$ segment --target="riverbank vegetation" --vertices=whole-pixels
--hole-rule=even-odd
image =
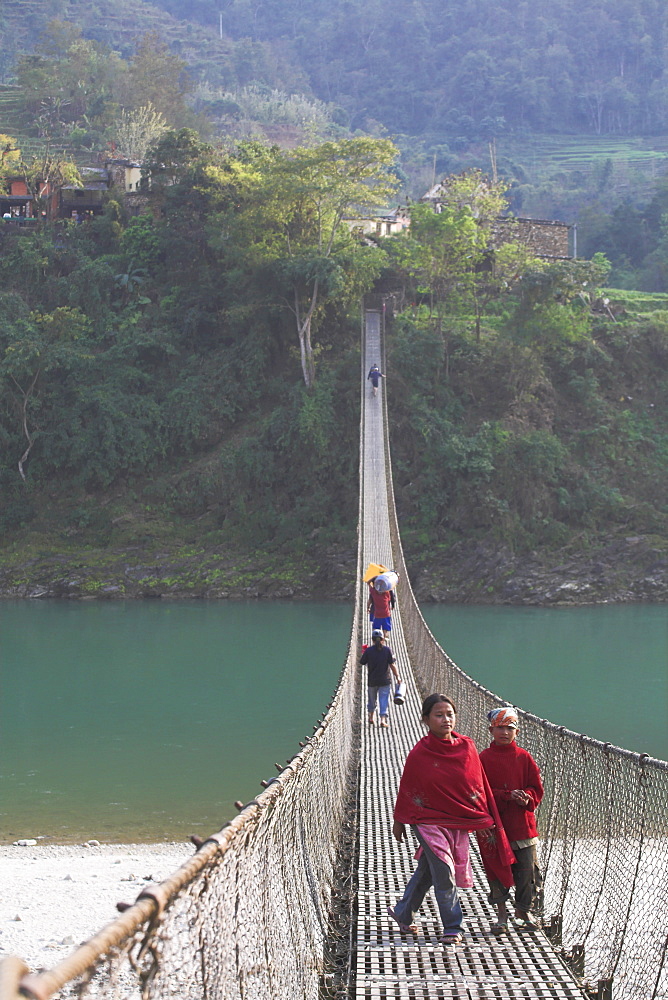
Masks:
[[[606,314],[580,315],[577,327],[556,324],[553,310],[546,304],[523,316],[522,294],[512,305],[501,305],[479,343],[469,335],[473,319],[450,318],[445,329],[435,329],[421,309],[398,318],[392,340],[395,488],[406,550],[413,556],[413,571],[421,574],[420,590],[438,598],[499,599],[533,602],[532,594],[562,600],[600,600],[610,596],[665,599],[668,522],[665,493],[668,482],[668,425],[665,401],[668,367],[668,299],[663,297],[663,309],[641,315],[632,311],[635,298],[610,291],[619,311],[615,320]],[[449,378],[443,379],[444,341],[448,338]],[[559,591],[566,580],[571,593]]]
[[[607,260],[542,262],[511,242],[499,250],[490,270],[488,223],[503,200],[503,186],[471,173],[447,180],[440,214],[419,207],[410,234],[376,241],[336,223],[370,184],[369,205],[391,190],[393,149],[386,140],[353,139],[286,152],[254,142],[219,151],[187,129],[162,133],[146,160],[155,167],[145,214],[128,218],[121,195],[110,191],[103,214],[85,223],[47,224],[30,233],[6,227],[0,235],[1,523],[1,590],[5,595],[132,596],[173,595],[346,596],[353,586],[358,462],[360,299],[371,294],[388,316],[388,377],[397,498],[409,560],[424,580],[423,593],[440,596],[434,582],[446,553],[454,576],[477,552],[478,568],[449,598],[515,599],[507,584],[537,552],[548,568],[578,553],[602,570],[614,560],[617,580],[579,598],[600,600],[626,586],[623,596],[649,596],[637,587],[666,556],[668,449],[668,298],[598,291],[608,270]],[[634,540],[633,558],[601,556],[613,542]],[[309,311],[310,361],[304,365],[303,321]]]

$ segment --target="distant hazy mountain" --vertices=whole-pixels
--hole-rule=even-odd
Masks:
[[[341,122],[356,128],[368,128],[376,121],[393,133],[444,137],[451,145],[489,138],[509,130],[632,135],[655,134],[668,130],[668,91],[665,5],[661,0],[447,0],[284,0],[226,0],[160,0],[154,5],[123,0],[110,6],[95,0],[5,0],[5,45],[0,68],[7,80],[16,47],[29,47],[48,15],[69,18],[82,26],[85,36],[97,38],[123,52],[131,47],[136,33],[158,29],[190,66],[194,77],[216,86],[241,86],[256,82],[291,92],[301,92],[339,106]]]

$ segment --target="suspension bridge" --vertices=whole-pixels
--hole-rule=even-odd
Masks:
[[[593,740],[521,711],[521,741],[540,765],[546,792],[539,814],[543,876],[541,930],[494,937],[482,868],[474,849],[475,889],[461,892],[466,934],[463,946],[445,951],[439,942],[439,918],[433,898],[425,899],[418,936],[405,938],[385,910],[400,897],[413,869],[412,848],[391,838],[393,804],[405,756],[422,734],[419,721],[421,697],[436,690],[450,694],[458,707],[458,729],[474,738],[480,750],[488,742],[486,712],[503,701],[460,670],[433,638],[414,599],[403,558],[392,488],[386,393],[370,394],[365,376],[372,362],[384,362],[384,315],[382,309],[366,311],[362,330],[359,523],[356,598],[348,650],[334,697],[297,753],[229,823],[198,845],[194,854],[168,880],[144,890],[133,904],[53,969],[32,973],[17,956],[0,961],[0,1000],[47,1000],[51,997],[204,1000],[432,1000],[535,1000],[594,997],[598,1000],[668,1000],[668,763]],[[379,562],[399,572],[398,604],[393,615],[392,647],[407,688],[406,703],[393,712],[389,729],[366,725],[365,673],[359,666],[360,649],[369,636],[363,571],[368,562]]]

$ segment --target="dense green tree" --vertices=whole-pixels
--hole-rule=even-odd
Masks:
[[[149,103],[162,114],[170,126],[177,129],[193,125],[195,118],[185,99],[193,91],[193,82],[188,73],[185,61],[171,51],[166,43],[157,32],[148,32],[140,41],[129,65],[129,83],[124,102],[126,106],[135,108],[144,107]]]
[[[201,141],[197,132],[188,128],[183,128],[177,131],[171,130],[163,131],[149,146],[143,162],[143,175],[150,179],[150,183],[153,188],[173,187],[186,178],[190,169],[199,157],[211,151],[211,147]]]
[[[20,149],[15,138],[4,133],[0,133],[0,171],[6,171],[15,165],[20,155]]]
[[[10,301],[9,306],[15,320],[5,325],[0,350],[0,379],[9,397],[13,400],[24,448],[17,460],[18,470],[22,479],[26,479],[25,466],[34,445],[36,434],[46,430],[41,403],[43,384],[54,372],[69,368],[88,357],[86,342],[89,325],[87,318],[77,309],[60,307],[49,313],[26,313]]]
[[[430,312],[437,317],[439,329],[443,330],[446,314],[473,307],[475,315],[476,338],[479,339],[482,311],[491,298],[509,290],[528,269],[539,270],[539,262],[526,248],[511,240],[500,246],[493,246],[493,225],[507,205],[505,183],[492,181],[477,170],[472,170],[459,175],[450,175],[443,179],[436,192],[437,204],[419,204],[412,206],[410,231],[397,240],[391,255],[418,281],[417,290],[429,296]],[[448,368],[448,345],[445,341],[446,372]]]
[[[57,137],[67,131],[67,127],[85,120],[105,124],[108,107],[115,99],[127,68],[122,59],[102,44],[81,38],[81,30],[70,23],[56,20],[50,22],[45,28],[35,53],[20,58],[17,68],[17,78],[26,108],[45,137]]]
[[[584,210],[579,228],[581,253],[586,257],[591,257],[597,252],[603,252],[612,265],[611,282],[615,287],[636,288],[653,291],[663,291],[667,288],[665,271],[662,263],[665,253],[665,218],[668,213],[668,184],[664,178],[656,183],[653,196],[643,205],[637,205],[624,201],[608,213],[599,206],[593,205]]]
[[[324,143],[312,148],[299,148],[284,154],[272,156],[262,167],[257,197],[264,216],[263,228],[258,227],[246,253],[254,262],[267,268],[285,305],[292,313],[299,343],[302,373],[306,387],[311,389],[315,380],[313,329],[316,318],[329,298],[357,296],[371,282],[370,257],[342,223],[346,213],[385,206],[398,184],[390,172],[397,151],[390,141],[361,138]],[[381,254],[377,252],[378,272],[382,266]]]

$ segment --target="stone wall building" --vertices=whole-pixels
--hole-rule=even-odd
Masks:
[[[510,217],[497,219],[492,225],[492,248],[497,247],[504,243],[513,242],[522,242],[538,257],[549,260],[569,259],[576,256],[575,233],[575,226],[563,222]]]
[[[562,260],[577,257],[576,234],[575,225],[557,221],[510,217],[499,217],[492,225],[492,249],[508,242],[522,242],[538,257],[548,260]],[[423,195],[419,201],[430,204],[436,212],[440,212],[443,195],[443,185],[439,182]]]

